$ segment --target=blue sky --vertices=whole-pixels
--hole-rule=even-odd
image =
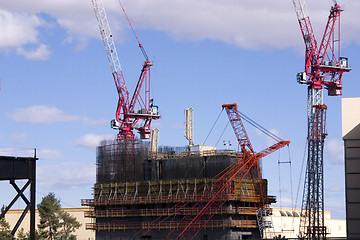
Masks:
[[[281,206],[288,207],[294,204],[300,177],[304,178],[304,173],[300,174],[303,159],[307,127],[306,104],[306,87],[297,84],[295,74],[304,70],[304,45],[291,0],[260,1],[248,0],[243,1],[229,0],[219,2],[214,0],[155,0],[151,1],[137,0],[122,0],[135,29],[150,58],[155,63],[151,73],[152,83],[152,96],[163,117],[152,125],[160,129],[159,145],[184,146],[187,142],[183,135],[184,108],[192,107],[194,111],[194,136],[196,144],[202,144],[220,112],[222,103],[237,103],[240,111],[286,140],[291,140],[290,150],[284,149],[263,159],[263,175],[269,179],[270,194],[278,196],[280,206],[279,175],[281,180]],[[14,0],[0,2],[0,83],[0,146],[2,153],[23,154],[33,148],[37,149],[39,159],[38,166],[37,202],[49,192],[54,192],[61,200],[64,207],[79,206],[81,198],[91,198],[92,187],[95,181],[96,146],[101,139],[113,139],[117,133],[110,128],[109,121],[114,118],[117,101],[117,94],[90,0],[74,1],[52,1],[36,0],[29,2]],[[345,218],[343,147],[341,136],[341,97],[325,97],[325,102],[328,106],[327,125],[328,135],[325,148],[325,205],[327,210],[331,210],[334,218]],[[342,16],[342,55],[348,57],[353,70],[343,77],[343,97],[358,97],[360,60],[360,20],[358,15],[360,4],[357,0],[338,0],[345,10]],[[140,72],[143,56],[116,0],[104,0],[128,88],[133,89]],[[309,14],[318,39],[324,28],[332,1],[328,0],[308,1]],[[269,140],[246,124],[254,149],[260,151],[270,144]],[[228,120],[224,112],[217,125],[205,144],[215,145]],[[8,204],[16,193],[7,182],[0,182],[2,194],[0,204]],[[223,148],[222,141],[230,141],[235,148],[236,142],[232,129],[228,127],[216,148]],[[282,163],[279,173],[277,161],[289,161],[289,150],[292,163],[293,202],[291,201],[290,166]],[[299,208],[302,196],[302,181],[297,204]],[[22,203],[17,203],[14,207],[22,207]]]

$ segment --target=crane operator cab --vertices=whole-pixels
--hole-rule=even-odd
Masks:
[[[296,75],[297,81],[299,84],[306,84],[306,72],[301,72]]]

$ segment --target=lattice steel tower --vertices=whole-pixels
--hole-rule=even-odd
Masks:
[[[340,13],[343,11],[336,2],[331,8],[323,37],[320,45],[317,44],[310,20],[304,0],[292,0],[293,2],[306,48],[305,55],[305,72],[297,73],[297,81],[301,84],[307,84],[308,90],[308,131],[307,135],[308,145],[308,156],[303,197],[300,227],[300,237],[308,239],[324,239],[326,236],[326,228],[324,224],[324,208],[323,157],[324,141],[327,134],[325,129],[326,121],[326,112],[327,106],[323,104],[323,88],[328,89],[328,96],[335,96],[342,95],[342,74],[351,70],[348,66],[347,58],[340,57]]]

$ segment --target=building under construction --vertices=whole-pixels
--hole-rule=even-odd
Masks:
[[[219,178],[219,174],[241,159],[241,155],[231,151],[203,150],[200,145],[196,151],[190,151],[184,148],[159,147],[158,152],[149,152],[150,143],[141,141],[119,141],[107,142],[103,141],[97,149],[97,181],[94,187],[94,199],[82,199],[82,206],[93,206],[93,211],[85,212],[86,217],[92,218],[91,222],[86,225],[87,230],[96,230],[96,240],[125,239],[176,239],[183,229],[191,223],[191,229],[181,238],[208,239],[260,239],[260,235],[256,211],[260,205],[261,193],[267,204],[275,202],[274,197],[267,196],[267,181],[263,179],[234,177],[225,190],[219,192],[219,184],[213,184]],[[194,218],[209,203],[209,199],[213,199],[214,204],[210,207],[195,222]]]

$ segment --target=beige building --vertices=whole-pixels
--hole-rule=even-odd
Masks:
[[[342,98],[342,132],[345,149],[345,177],[346,199],[346,208],[347,230],[347,235],[348,239],[360,239],[360,97],[355,98]]]
[[[273,212],[272,219],[274,227],[275,233],[276,235],[280,235],[279,234],[288,238],[296,238],[298,234],[299,229],[300,217],[300,209],[282,208],[272,208]],[[89,210],[89,208],[63,208],[63,210],[69,213],[76,218],[82,224],[80,228],[75,232],[78,240],[95,240],[95,232],[91,230],[85,230],[86,223],[90,223],[91,219],[84,217],[84,212]],[[346,237],[346,220],[331,219],[330,211],[325,211],[325,224],[327,227],[328,237]],[[10,210],[5,217],[12,227],[15,225],[17,220],[20,216],[23,210]],[[26,232],[29,231],[29,214],[27,214],[19,229],[23,227]],[[38,224],[39,219],[37,209],[36,214],[37,220],[36,224]]]
[[[81,227],[75,232],[75,236],[76,234],[78,240],[95,240],[95,233],[94,231],[86,230],[85,227],[86,223],[88,223],[90,219],[84,217],[84,212],[90,210],[87,208],[63,208],[64,211],[67,212],[77,219],[81,224]],[[19,209],[21,210],[9,210],[5,216],[6,221],[10,223],[11,229],[12,229],[18,220],[21,215],[23,211],[23,209]],[[18,230],[19,231],[22,227],[26,233],[27,231],[28,233],[30,226],[30,213],[28,212],[26,216],[22,222]],[[39,222],[39,216],[37,208],[36,211],[36,227]]]
[[[298,236],[299,230],[301,210],[300,209],[282,208],[272,208],[273,211],[272,220],[274,227],[275,234],[284,236],[287,238],[295,238]],[[331,219],[330,211],[325,211],[324,216],[325,225],[327,228],[327,233],[328,233],[327,237],[346,237],[346,219]]]

